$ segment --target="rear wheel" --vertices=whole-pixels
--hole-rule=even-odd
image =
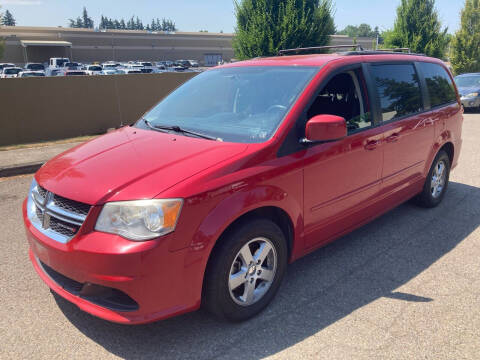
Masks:
[[[448,186],[450,170],[450,160],[448,154],[442,149],[437,155],[428,174],[423,190],[415,199],[416,203],[421,206],[429,208],[435,207],[440,204],[444,196]]]
[[[276,224],[266,219],[258,219],[243,224],[231,231],[222,241],[214,251],[206,273],[204,297],[204,303],[207,309],[218,317],[232,321],[243,321],[261,312],[270,302],[274,297],[284,275],[287,263],[287,248],[284,234]]]

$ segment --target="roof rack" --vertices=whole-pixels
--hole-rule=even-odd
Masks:
[[[363,47],[361,45],[357,44],[354,44],[350,45],[343,45],[327,46],[309,47],[303,48],[299,48],[280,50],[278,53],[279,56],[283,56],[289,54],[299,54],[303,52],[311,52],[317,50],[324,50],[338,48],[353,48],[361,50],[359,51],[364,51]]]
[[[410,48],[393,48],[391,49],[376,49],[376,51],[393,52],[405,52],[409,54],[411,53],[411,52]]]

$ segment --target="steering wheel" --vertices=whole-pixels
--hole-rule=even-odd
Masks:
[[[281,105],[279,104],[275,104],[277,105],[273,105],[269,107],[266,111],[267,113],[271,112],[275,110],[276,111],[285,111],[287,109],[286,106]]]

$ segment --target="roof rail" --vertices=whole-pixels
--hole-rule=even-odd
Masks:
[[[409,54],[411,53],[411,52],[410,48],[392,48],[390,49],[376,49],[376,51],[394,52],[405,52]]]
[[[338,48],[353,48],[361,50],[359,51],[364,51],[363,47],[361,45],[357,44],[354,44],[350,45],[345,45],[323,46],[312,47],[300,48],[288,49],[280,50],[278,53],[279,56],[283,56],[289,54],[299,54],[303,52],[309,52],[317,50],[322,50]]]

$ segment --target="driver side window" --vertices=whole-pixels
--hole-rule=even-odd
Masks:
[[[336,75],[327,83],[319,93],[307,113],[308,120],[317,115],[329,114],[339,116],[345,118],[349,135],[372,125],[372,118],[369,104],[366,93],[366,84],[362,73],[360,69],[355,70],[347,71]]]

